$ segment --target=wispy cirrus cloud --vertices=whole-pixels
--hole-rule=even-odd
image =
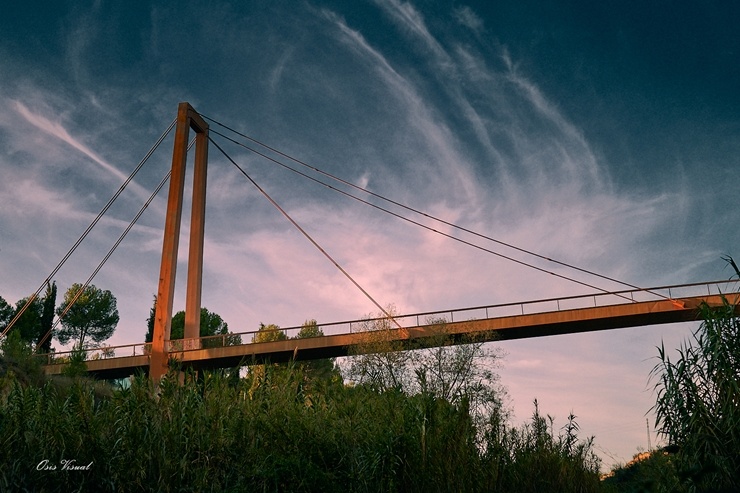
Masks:
[[[105,160],[87,146],[74,137],[58,122],[54,122],[42,115],[33,112],[20,101],[14,101],[14,110],[29,123],[43,132],[60,140],[83,154],[99,165],[103,169],[122,181],[126,179],[127,176]]]
[[[427,27],[422,14],[410,3],[397,0],[377,0],[376,3],[382,8],[406,30],[410,32],[423,43],[423,46],[433,53],[435,57],[442,61],[448,61],[449,57],[446,51],[438,41],[430,32]]]
[[[469,6],[462,6],[456,8],[453,13],[458,22],[471,30],[476,34],[480,34],[484,27],[484,22]]]

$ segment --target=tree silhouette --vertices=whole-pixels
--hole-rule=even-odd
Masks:
[[[57,310],[57,314],[61,317],[62,328],[57,331],[56,337],[62,344],[66,344],[71,340],[75,340],[77,349],[84,349],[89,341],[99,343],[111,337],[119,320],[116,299],[110,291],[100,289],[93,285],[83,288],[82,284],[74,284],[65,292],[64,300]]]

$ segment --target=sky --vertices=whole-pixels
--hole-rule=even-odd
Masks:
[[[527,250],[642,287],[726,279],[732,274],[720,257],[740,254],[736,201],[740,151],[740,7],[730,2],[645,2],[630,7],[620,2],[565,1],[476,2],[375,0],[349,2],[316,0],[308,2],[69,2],[12,2],[0,18],[0,295],[11,304],[35,291],[176,116],[178,102],[186,101],[204,115],[336,176],[419,210]],[[591,293],[595,290],[506,260],[414,226],[342,196],[211,135],[376,301],[403,314]],[[212,144],[210,153],[202,304],[223,317],[233,332],[256,330],[261,322],[293,327],[312,317],[322,323],[360,318],[379,310],[269,204]],[[572,410],[584,436],[592,435],[605,465],[628,461],[639,448],[646,449],[655,395],[648,377],[661,343],[676,348],[696,325],[676,324],[498,343],[506,355],[499,370],[517,423],[531,416],[533,399],[562,426]],[[121,319],[110,345],[142,342],[157,285],[166,199],[161,192],[92,283],[115,294]],[[74,282],[84,282],[169,169],[173,144],[169,136],[54,279],[62,293]],[[434,224],[444,232],[606,290],[621,287]],[[175,309],[184,309],[186,242],[182,241]]]

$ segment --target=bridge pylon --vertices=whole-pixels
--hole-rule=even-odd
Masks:
[[[188,269],[185,316],[184,341],[197,339],[200,335],[200,319],[204,238],[209,126],[188,102],[181,102],[178,107],[178,111],[167,205],[160,272],[155,311],[155,318],[150,359],[149,375],[153,381],[158,382],[168,369],[169,351],[165,344],[170,338],[178,254],[178,250],[184,191],[189,134],[190,128],[196,132],[190,235],[188,257]]]

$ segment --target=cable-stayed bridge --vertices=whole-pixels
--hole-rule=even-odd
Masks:
[[[160,190],[170,180],[152,342],[148,343],[86,350],[88,371],[105,378],[117,378],[143,370],[156,381],[166,372],[171,358],[177,359],[183,368],[200,369],[235,366],[244,362],[300,360],[344,356],[360,351],[368,338],[368,327],[382,327],[387,340],[401,343],[400,347],[411,348],[462,342],[515,339],[697,320],[702,303],[715,306],[739,301],[737,284],[726,281],[643,288],[556,260],[478,233],[411,208],[313,167],[196,112],[188,103],[180,103],[176,119],[62,260],[4,330],[5,334],[79,245],[170,131],[175,128],[172,168],[83,286],[88,285]],[[348,197],[414,225],[515,263],[587,287],[591,294],[397,316],[389,313],[343,268],[271,197],[209,136],[216,134],[276,164]],[[282,329],[285,339],[268,342],[251,342],[255,332],[199,338],[204,244],[208,144],[212,143],[276,209],[384,314],[383,318],[319,324],[325,336],[293,339],[301,327]],[[187,277],[184,336],[183,340],[170,340],[182,210],[185,197],[185,170],[188,152],[194,143],[195,148]],[[604,289],[593,283],[550,270],[475,242],[440,231],[408,215],[427,219],[523,255],[627,288],[619,291]],[[63,371],[65,352],[47,356],[46,373],[53,374]],[[332,185],[284,163],[285,158],[341,185]],[[209,121],[248,141],[249,145],[210,128]],[[396,211],[380,206],[378,202],[390,203]],[[67,312],[62,312],[46,338]],[[195,138],[189,142],[190,129],[196,132]],[[250,145],[256,144],[265,150],[257,150]],[[367,196],[378,200],[370,203]]]

